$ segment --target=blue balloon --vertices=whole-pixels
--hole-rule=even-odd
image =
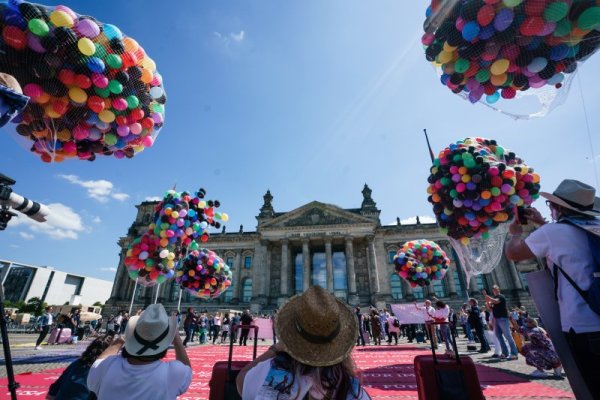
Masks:
[[[497,92],[487,96],[486,99],[487,103],[492,104],[496,103],[499,99],[500,98],[500,94]]]
[[[123,35],[121,31],[116,26],[109,24],[104,24],[102,28],[105,35],[109,40],[116,39],[122,39]]]
[[[105,69],[105,65],[103,61],[100,58],[96,57],[90,57],[87,62],[87,66],[90,71],[96,73],[102,73]]]
[[[466,23],[463,28],[462,33],[463,38],[468,41],[472,41],[477,38],[479,34],[481,29],[478,23],[474,21],[473,21]]]

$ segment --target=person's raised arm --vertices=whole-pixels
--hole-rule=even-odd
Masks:
[[[488,305],[493,304],[499,304],[501,301],[492,297],[488,295],[486,290],[484,289],[482,289],[482,294],[484,297],[487,304],[488,302]]]
[[[416,301],[414,303],[415,307],[417,310],[421,310],[422,308],[423,307],[419,307]]]
[[[179,332],[178,331],[175,335],[173,342],[174,347],[176,356],[176,360],[177,360],[190,367],[191,367],[191,363],[188,356],[184,346],[183,345]]]

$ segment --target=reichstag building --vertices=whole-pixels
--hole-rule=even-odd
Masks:
[[[121,248],[120,261],[113,288],[105,313],[129,309],[132,301],[134,310],[154,302],[156,297],[169,310],[185,309],[190,306],[200,309],[251,309],[254,313],[272,311],[294,294],[302,292],[312,285],[319,284],[350,305],[385,307],[386,304],[417,301],[434,295],[458,307],[468,296],[465,276],[458,259],[447,238],[440,233],[436,225],[422,223],[408,224],[381,225],[380,214],[369,187],[365,184],[360,208],[343,209],[334,205],[314,201],[287,212],[275,211],[272,194],[267,190],[257,218],[256,231],[245,231],[242,226],[237,232],[224,231],[212,234],[207,247],[219,254],[232,267],[233,279],[232,285],[219,299],[201,300],[184,291],[180,301],[180,289],[174,280],[156,287],[143,288],[130,279],[123,261],[128,247],[133,239],[145,232],[152,219],[157,202],[146,201],[137,206],[137,216],[126,235],[117,242]],[[393,256],[404,242],[417,239],[430,239],[441,245],[453,262],[444,279],[424,288],[414,288],[394,273]],[[537,261],[515,264],[503,256],[499,265],[492,273],[471,278],[469,294],[478,294],[484,288],[489,290],[493,284],[500,284],[511,306],[517,304],[535,310],[522,273],[538,269]]]

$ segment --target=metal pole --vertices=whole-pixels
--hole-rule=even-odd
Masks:
[[[180,290],[178,304],[177,311],[180,312],[182,296],[182,290],[180,286]]]
[[[19,383],[15,382],[13,368],[6,322],[5,315],[4,306],[4,302],[3,285],[0,284],[0,331],[4,353],[5,359],[5,365],[7,374],[8,382],[8,388],[11,394],[11,400],[17,400],[16,390],[19,386]]]
[[[135,296],[137,290],[137,286],[138,284],[136,280],[134,287],[134,288],[131,299],[129,311],[129,314],[131,317],[132,313],[132,309]]]
[[[156,296],[155,297],[154,304],[156,304],[157,303],[160,289],[160,282],[157,286]]]

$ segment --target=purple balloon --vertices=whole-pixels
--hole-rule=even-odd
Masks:
[[[92,39],[100,34],[100,29],[98,25],[93,21],[89,19],[85,18],[78,21],[75,28],[81,35],[86,37]]]
[[[512,23],[514,19],[514,14],[512,10],[508,8],[504,8],[495,16],[494,21],[494,26],[497,31],[501,32],[507,29]]]
[[[28,46],[33,50],[38,53],[45,53],[46,49],[42,46],[40,38],[34,34],[28,31],[27,36]]]

